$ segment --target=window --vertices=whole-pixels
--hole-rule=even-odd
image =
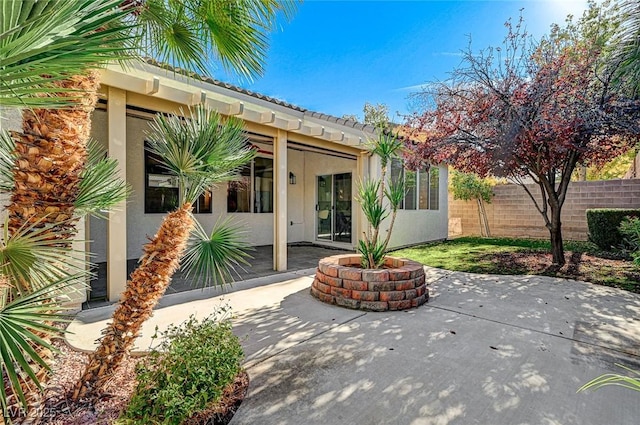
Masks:
[[[405,197],[401,203],[400,209],[411,210],[439,210],[439,169],[435,167],[424,168],[417,171],[405,170],[400,160],[394,160],[391,164],[391,170],[390,174],[392,180],[400,179],[404,179],[406,187]]]
[[[172,174],[162,166],[157,155],[149,152],[145,149],[144,162],[145,160],[145,213],[165,213],[170,212],[178,208],[179,200],[178,178]],[[212,197],[211,191],[206,191],[194,204],[193,213],[212,213],[212,205],[211,201]]]
[[[235,212],[246,213],[250,212],[259,213],[269,213],[273,212],[273,159],[269,158],[257,157],[248,165],[244,167],[240,174],[240,178],[236,181],[230,182],[228,186],[227,207],[227,212]]]
[[[439,210],[439,168],[435,167],[430,167],[429,172],[429,209],[434,210]]]

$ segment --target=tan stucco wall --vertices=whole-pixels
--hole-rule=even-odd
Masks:
[[[447,228],[448,218],[447,192],[448,184],[448,173],[446,167],[439,167],[439,210],[399,210],[394,226],[390,243],[390,248],[411,245],[427,241],[446,239],[448,232]]]
[[[353,190],[355,194],[356,161],[310,152],[288,149],[288,169],[296,175],[296,185],[288,184],[288,225],[287,230],[288,242],[315,241],[315,179],[316,175],[349,172],[354,173]],[[142,252],[142,246],[156,233],[164,214],[144,214],[144,140],[148,122],[140,118],[128,116],[126,121],[127,141],[127,179],[133,191],[127,203],[127,258],[132,259],[139,258]],[[213,214],[197,214],[196,217],[206,229],[210,229],[220,217],[229,215],[242,225],[253,246],[273,244],[273,214],[235,213],[230,214],[226,213],[227,199],[227,185],[223,184],[213,190]],[[91,250],[95,256],[94,262],[106,262],[106,220],[92,218],[90,224]],[[103,110],[97,110],[94,114],[92,134],[95,139],[106,145],[107,123],[107,113]],[[262,149],[271,151],[271,146],[263,145]]]

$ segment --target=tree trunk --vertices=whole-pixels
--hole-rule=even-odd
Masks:
[[[87,156],[87,145],[91,128],[91,115],[95,107],[99,82],[98,73],[94,71],[86,75],[78,75],[57,83],[61,88],[81,90],[82,95],[74,106],[62,109],[25,109],[23,113],[22,132],[10,132],[15,141],[17,158],[13,172],[15,184],[8,207],[9,231],[13,235],[22,227],[35,224],[39,228],[49,224],[53,225],[48,232],[52,240],[59,240],[61,246],[70,246],[70,241],[77,233],[74,217],[74,204],[78,193],[81,173],[84,169]],[[41,413],[37,408],[41,396],[41,391],[25,375],[21,383],[29,404],[27,410],[28,418]],[[50,375],[47,370],[31,360],[30,365],[43,385]],[[39,345],[33,347],[42,359],[51,360],[52,352]],[[29,281],[20,281],[21,290],[29,292],[33,289]],[[51,335],[35,332],[39,337],[50,342]],[[78,92],[59,93],[60,96],[78,96]],[[7,301],[14,297],[9,292]]]
[[[152,314],[154,308],[167,289],[173,275],[179,266],[179,262],[186,248],[189,236],[194,224],[191,214],[192,205],[186,202],[182,207],[166,216],[154,238],[145,247],[138,268],[131,274],[131,278],[115,312],[112,321],[103,332],[104,334],[97,349],[90,357],[89,363],[72,393],[72,398],[75,402],[82,397],[90,397],[96,394],[132,347],[134,340],[138,337],[143,324]]]
[[[561,229],[561,221],[560,210],[551,206],[551,222],[549,227],[553,261],[553,265],[555,265],[559,268],[565,265],[563,241]]]
[[[486,211],[483,200],[480,198],[476,198],[478,208],[479,222],[480,226],[481,236],[486,237],[490,237],[491,235],[487,216]]]
[[[32,224],[38,222],[38,227],[42,227],[47,223],[54,224],[50,235],[64,242],[74,237],[76,233],[73,205],[77,197],[80,180],[79,176],[85,165],[87,154],[86,150],[91,128],[91,116],[97,100],[97,90],[99,86],[98,72],[94,71],[86,75],[74,76],[59,83],[61,88],[81,90],[84,94],[74,107],[62,109],[25,109],[23,113],[23,132],[12,132],[12,136],[16,142],[16,151],[18,155],[14,172],[15,185],[8,208],[9,216],[9,229],[13,234],[26,223]],[[77,92],[61,93],[61,96],[78,96]]]

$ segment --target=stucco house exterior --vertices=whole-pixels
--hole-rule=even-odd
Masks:
[[[304,109],[288,103],[208,78],[195,78],[148,61],[130,65],[124,70],[117,64],[102,70],[100,96],[92,124],[92,137],[104,145],[111,156],[118,160],[122,177],[132,186],[133,194],[127,202],[109,214],[107,220],[92,218],[85,223],[85,240],[89,241],[87,249],[95,255],[91,261],[107,263],[107,297],[111,302],[118,299],[126,284],[127,260],[140,258],[144,244],[156,231],[164,214],[174,206],[177,189],[171,176],[155,165],[154,157],[144,150],[145,132],[155,113],[180,113],[181,108],[203,103],[224,115],[239,117],[245,122],[250,141],[258,151],[257,158],[242,172],[242,181],[222,185],[200,198],[194,215],[207,230],[221,217],[231,216],[247,230],[251,246],[273,245],[273,268],[278,271],[287,270],[287,243],[306,242],[354,250],[365,223],[355,198],[358,180],[380,176],[380,161],[363,149],[366,139],[376,137],[373,127]],[[390,247],[404,246],[447,238],[447,171],[445,166],[434,166],[410,177],[417,183],[408,192],[397,218]],[[406,173],[395,163],[392,173]]]

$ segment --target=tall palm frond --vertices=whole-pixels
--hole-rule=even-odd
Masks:
[[[85,267],[84,253],[74,251],[70,248],[60,245],[60,241],[51,237],[50,226],[38,227],[38,223],[32,225],[26,224],[14,233],[9,232],[7,220],[5,220],[2,237],[0,239],[0,273],[8,279],[13,291],[13,296],[24,296],[34,290],[48,286],[50,282],[59,280],[71,274],[78,276],[84,273]]]
[[[279,15],[290,20],[297,8],[297,2],[290,0],[237,0],[231,1],[209,0],[186,0],[179,2],[167,0],[144,0],[144,6],[137,17],[143,36],[143,52],[163,62],[204,73],[210,72],[211,63],[205,58],[213,58],[227,70],[232,70],[243,76],[250,78],[263,74],[268,46],[267,32],[277,26]]]
[[[0,342],[1,376],[8,378],[0,387],[0,400],[3,412],[8,412],[8,404],[10,394],[16,397],[22,406],[27,407],[27,399],[25,395],[28,386],[34,385],[41,390],[40,380],[39,376],[42,370],[49,371],[49,366],[34,347],[42,347],[55,352],[56,350],[43,336],[60,335],[63,331],[54,324],[68,322],[69,318],[58,313],[64,309],[60,304],[58,293],[74,283],[76,276],[70,276],[54,281],[32,293],[0,307]]]
[[[91,214],[100,217],[104,217],[104,212],[112,208],[119,203],[125,201],[131,192],[130,186],[123,180],[119,177],[118,164],[117,160],[107,156],[106,150],[94,140],[90,140],[88,144],[88,156],[86,166],[80,176],[79,192],[74,203],[76,214],[80,215]]]
[[[0,3],[0,62],[2,66],[0,77],[0,102],[7,106],[48,108],[64,106],[74,101],[75,96],[58,96],[63,92],[73,92],[73,89],[63,89],[53,83],[67,78],[71,75],[82,74],[88,69],[104,62],[131,57],[135,40],[134,21],[124,19],[132,11],[118,7],[122,0],[43,0],[37,1],[5,0]]]
[[[181,198],[180,203],[192,203],[209,187],[215,184],[231,180],[236,177],[243,166],[255,156],[255,151],[251,149],[245,134],[242,121],[233,117],[224,119],[216,112],[210,110],[202,104],[185,112],[188,120],[176,115],[166,116],[159,114],[150,125],[148,133],[148,150],[159,157],[161,166],[177,176]]]
[[[378,180],[367,179],[358,183],[358,190],[356,199],[361,205],[362,210],[369,225],[374,228],[378,228],[390,213],[384,208],[383,200],[379,196],[381,182]]]
[[[9,134],[3,131],[0,131],[0,192],[10,192],[14,186],[14,178],[13,171],[15,163],[17,157],[15,153],[15,141],[11,138]]]
[[[234,224],[228,218],[216,223],[209,235],[200,223],[195,220],[195,228],[190,238],[188,246],[182,261],[182,267],[186,272],[186,278],[193,282],[195,286],[223,285],[233,280],[234,274],[239,276],[238,268],[243,269],[244,265],[249,265],[247,259],[252,257],[246,252],[251,248],[246,239],[242,237],[244,232],[241,226]]]
[[[636,0],[620,0],[618,3],[617,15],[620,22],[616,35],[612,40],[615,44],[612,58],[612,62],[617,65],[616,75],[618,82],[630,88],[635,96],[640,95],[640,3]]]
[[[397,158],[403,146],[402,140],[392,133],[384,131],[383,129],[379,129],[379,135],[377,139],[372,139],[367,141],[366,146],[370,153],[380,157],[382,168],[386,167],[391,160]]]
[[[385,130],[384,126],[378,126],[378,137],[367,141],[367,148],[370,153],[379,157],[381,162],[381,174],[379,179],[362,181],[358,185],[358,194],[356,198],[367,221],[367,229],[363,234],[363,239],[359,241],[358,250],[362,255],[362,268],[378,268],[382,266],[395,221],[398,207],[404,195],[405,185],[400,182],[391,181],[388,189],[386,180],[387,167],[393,159],[398,158],[403,142],[394,134]],[[380,227],[390,213],[392,218],[384,241],[380,240]],[[385,199],[389,202],[391,213],[385,204]]]

